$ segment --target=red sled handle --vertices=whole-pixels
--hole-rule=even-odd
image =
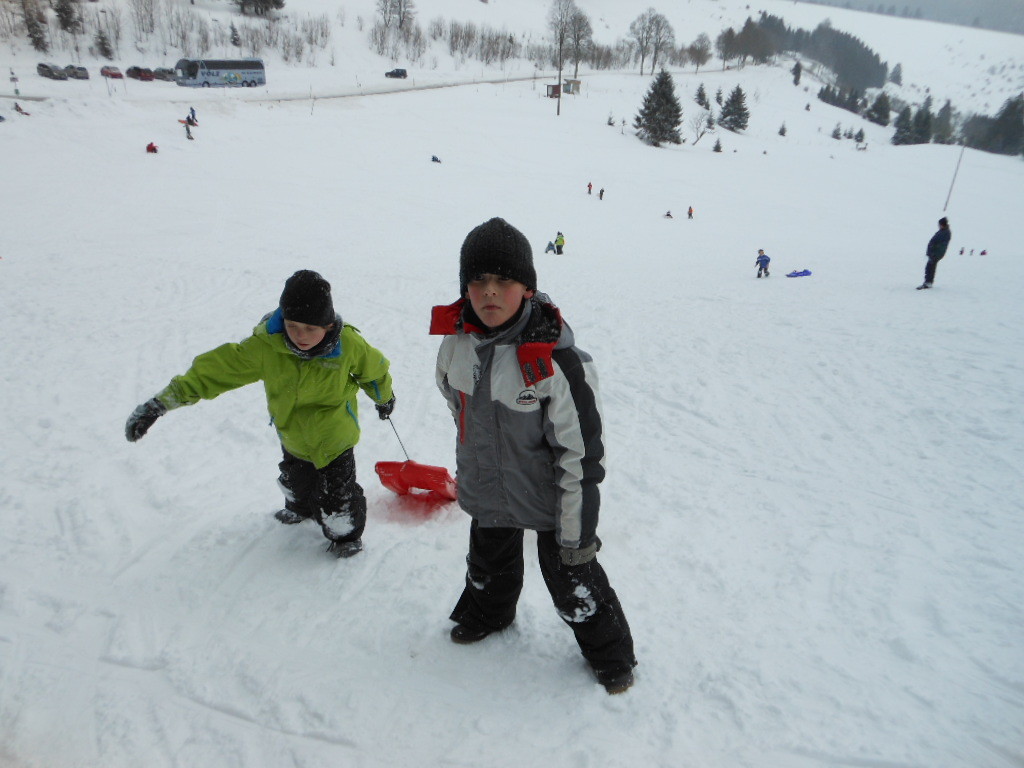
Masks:
[[[429,494],[433,493],[445,499],[454,500],[458,497],[456,483],[446,468],[421,464],[413,461],[397,462],[382,461],[375,464],[375,469],[383,486],[399,495],[408,495],[419,491]]]

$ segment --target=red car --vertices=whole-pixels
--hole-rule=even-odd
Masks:
[[[116,79],[123,79],[123,75],[117,66],[103,66],[100,71],[101,76]]]
[[[125,73],[127,77],[143,81],[154,81],[155,77],[151,69],[134,66],[128,68]]]

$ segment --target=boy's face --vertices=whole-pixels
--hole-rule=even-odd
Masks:
[[[311,349],[321,342],[333,325],[326,327],[301,323],[285,319],[284,324],[285,330],[289,338],[295,346],[304,351]]]
[[[513,317],[518,311],[524,298],[532,298],[534,291],[527,288],[523,283],[497,275],[487,273],[476,276],[468,282],[467,291],[471,305],[479,318],[487,327],[492,329],[500,326]]]

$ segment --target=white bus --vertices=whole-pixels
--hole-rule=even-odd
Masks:
[[[245,59],[237,60],[215,59],[180,59],[175,66],[175,80],[179,86],[202,87],[220,86],[253,87],[267,84],[263,59]]]

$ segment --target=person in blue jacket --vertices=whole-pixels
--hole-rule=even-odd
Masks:
[[[770,276],[768,267],[770,262],[770,257],[766,255],[763,249],[759,249],[757,258],[756,258],[755,263],[758,267],[757,278],[766,277]]]
[[[917,289],[930,289],[933,285],[937,263],[944,257],[951,238],[951,232],[947,217],[941,217],[938,222],[939,229],[930,239],[926,249],[926,255],[928,259],[925,270],[924,282]]]

